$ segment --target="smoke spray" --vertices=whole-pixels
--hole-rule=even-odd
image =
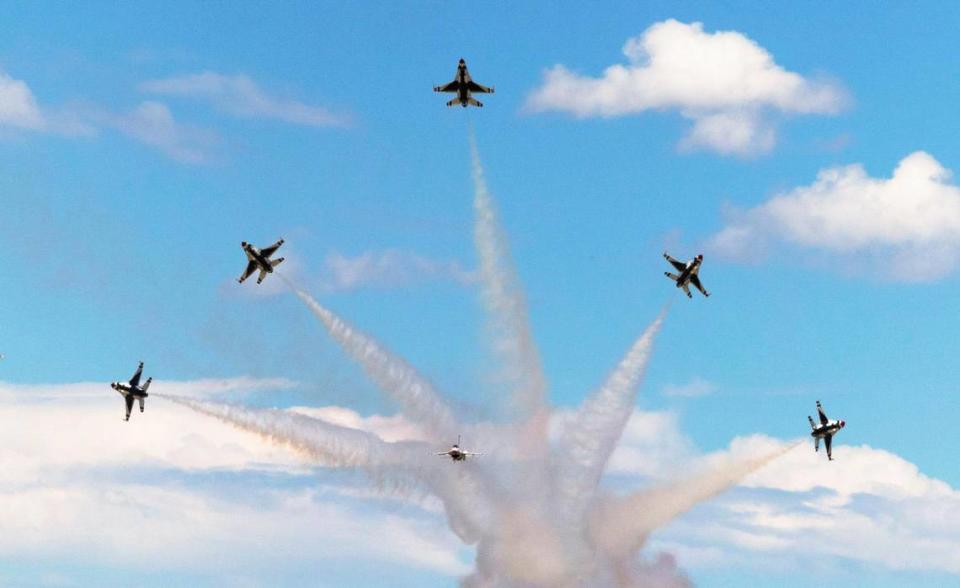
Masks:
[[[476,545],[476,570],[462,581],[466,588],[597,588],[678,587],[690,585],[668,555],[651,562],[639,554],[649,534],[702,501],[719,494],[793,446],[751,459],[727,462],[691,479],[621,497],[604,496],[599,487],[600,479],[633,410],[637,391],[667,310],[663,310],[634,343],[600,388],[590,395],[567,423],[555,447],[550,447],[546,432],[551,410],[547,403],[546,381],[530,328],[526,305],[485,180],[475,141],[470,135],[476,219],[475,240],[480,261],[483,296],[500,356],[513,383],[510,395],[514,409],[510,422],[472,424],[463,432],[483,455],[458,464],[433,454],[440,448],[420,442],[386,443],[373,434],[348,429],[285,411],[258,411],[174,397],[167,398],[294,449],[323,463],[366,470],[374,480],[411,480],[442,501],[451,530],[465,543]],[[313,297],[284,279],[345,352],[361,366],[386,395],[399,403],[402,413],[440,439],[453,438],[463,428],[442,396],[409,364],[317,302]]]
[[[562,512],[564,516],[576,519],[582,516],[587,503],[594,495],[604,469],[618,442],[634,408],[636,392],[653,348],[655,338],[661,327],[667,312],[665,307],[660,314],[635,342],[601,387],[589,396],[578,409],[574,418],[564,430],[563,437],[564,450],[557,455],[557,463],[560,499],[563,504]]]
[[[387,395],[399,404],[402,412],[417,423],[425,426],[428,431],[450,438],[458,434],[460,427],[450,408],[433,387],[431,383],[404,360],[391,353],[374,339],[358,330],[330,310],[323,306],[284,276],[284,281],[293,289],[297,296],[323,325],[328,332],[347,354],[355,360]]]
[[[487,187],[475,138],[472,131],[469,136],[474,187],[474,208],[475,216],[474,239],[479,259],[483,302],[492,320],[492,328],[498,352],[507,367],[507,376],[513,382],[512,407],[520,418],[530,418],[542,411],[546,404],[546,382],[537,348],[530,329],[528,310],[519,279],[514,271],[507,238],[500,224],[495,205]]]

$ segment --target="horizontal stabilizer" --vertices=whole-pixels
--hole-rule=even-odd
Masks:
[[[286,259],[282,257],[277,259],[270,261],[271,265],[271,267],[275,267],[282,263],[282,262]]]

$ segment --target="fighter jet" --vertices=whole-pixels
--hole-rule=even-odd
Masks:
[[[458,95],[447,103],[447,107],[460,104],[464,109],[469,105],[473,105],[477,107],[483,107],[482,103],[472,97],[470,93],[495,93],[494,87],[485,87],[473,81],[469,73],[464,59],[460,59],[454,80],[445,85],[433,87],[435,92],[454,93]]]
[[[454,461],[465,461],[470,456],[476,456],[482,454],[468,451],[461,449],[459,446],[461,440],[458,434],[458,441],[448,451],[435,453],[439,456],[449,456]]]
[[[845,420],[829,420],[824,411],[819,400],[817,400],[816,404],[819,416],[820,425],[818,427],[812,417],[808,416],[809,423],[812,429],[811,435],[815,441],[815,451],[819,451],[820,438],[824,439],[828,459],[832,461],[832,437],[841,429],[845,427]]]
[[[693,298],[689,288],[691,284],[699,290],[705,297],[711,296],[704,288],[699,280],[698,273],[703,260],[703,254],[698,255],[689,262],[685,263],[673,258],[664,251],[663,256],[680,274],[665,272],[665,275],[676,282],[676,287],[684,289],[683,290],[689,298]]]
[[[237,281],[242,284],[253,272],[259,269],[259,276],[256,284],[260,284],[268,273],[273,273],[274,268],[284,261],[283,257],[273,260],[269,257],[278,250],[283,244],[285,240],[281,239],[274,244],[261,250],[243,240],[241,245],[248,259],[248,264],[244,272]]]
[[[144,365],[145,364],[141,361],[136,372],[128,383],[114,382],[110,384],[112,388],[124,396],[126,410],[125,421],[129,420],[134,401],[134,399],[139,400],[140,413],[144,412],[144,400],[148,395],[147,391],[152,381],[152,377],[147,379],[147,381],[140,387],[140,381]]]

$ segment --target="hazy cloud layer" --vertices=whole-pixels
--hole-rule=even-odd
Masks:
[[[684,149],[708,149],[723,154],[748,155],[770,151],[776,142],[775,115],[832,114],[841,110],[846,102],[845,92],[836,83],[808,78],[787,70],[777,64],[769,52],[744,34],[734,31],[704,32],[702,23],[687,24],[672,19],[652,25],[638,37],[627,40],[622,50],[629,63],[611,65],[599,78],[580,75],[559,64],[546,71],[542,85],[529,96],[525,107],[532,112],[560,111],[580,117],[616,117],[656,110],[676,111],[693,122],[693,127],[679,145]]]
[[[135,110],[127,113],[108,117],[109,123],[126,136],[159,150],[176,161],[191,164],[202,164],[211,162],[213,150],[219,139],[216,133],[210,130],[178,122],[165,104],[153,101],[142,102]]]
[[[662,390],[663,395],[670,397],[680,397],[691,398],[703,396],[711,394],[716,390],[716,384],[699,377],[695,377],[683,384],[674,384],[668,385]]]
[[[140,84],[139,89],[143,92],[162,95],[193,98],[207,101],[223,112],[240,117],[273,119],[293,124],[318,127],[345,126],[351,121],[346,115],[334,113],[321,106],[307,104],[299,101],[270,94],[246,75],[226,75],[209,71],[201,73],[147,81]]]
[[[749,210],[732,212],[726,226],[710,240],[714,250],[732,259],[754,260],[784,246],[829,256],[834,264],[846,261],[860,270],[903,281],[925,281],[938,279],[954,271],[960,259],[960,190],[952,180],[952,174],[929,154],[918,150],[901,160],[890,178],[873,178],[859,164],[823,169],[813,183],[784,192]]]
[[[446,528],[435,504],[384,507],[376,491],[348,480],[322,482],[322,470],[287,449],[159,398],[148,398],[147,411],[124,423],[121,397],[101,383],[39,386],[0,384],[0,497],[7,506],[0,517],[0,558],[72,557],[97,565],[122,565],[133,559],[150,570],[239,575],[261,583],[269,580],[272,566],[296,568],[321,561],[375,561],[452,579],[468,572],[472,556]],[[756,568],[763,558],[776,557],[785,569],[799,572],[815,563],[823,569],[839,568],[852,561],[887,569],[933,571],[960,575],[955,555],[960,549],[960,492],[942,481],[923,475],[916,466],[889,452],[865,446],[847,446],[838,437],[832,464],[805,443],[746,479],[741,487],[694,510],[654,535],[654,544],[677,554],[677,564],[689,569]],[[681,431],[676,413],[633,411],[609,470],[629,488],[652,479],[670,479],[769,451],[783,441],[761,435],[737,438],[723,451],[702,455]],[[368,431],[390,440],[423,439],[423,432],[401,416],[361,415],[348,408],[332,407],[293,409],[339,425]],[[288,380],[240,378],[175,383],[178,392],[201,396],[220,390],[293,386]],[[204,482],[209,475],[231,473],[252,478],[224,478],[216,484]],[[170,392],[173,383],[156,381],[156,392]],[[563,413],[552,428],[562,430]]]

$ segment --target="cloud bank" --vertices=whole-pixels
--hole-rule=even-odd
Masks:
[[[582,76],[559,64],[546,71],[542,85],[527,98],[526,107],[531,112],[567,112],[579,118],[596,117],[610,118],[651,111],[675,111],[693,122],[693,127],[679,144],[683,150],[705,149],[728,155],[746,156],[770,151],[776,143],[775,115],[836,114],[847,102],[846,94],[836,83],[804,77],[779,66],[768,51],[743,34],[735,31],[704,32],[702,23],[687,24],[671,19],[653,25],[637,37],[628,40],[622,49],[628,63],[609,66],[600,77]]]
[[[727,225],[711,239],[712,249],[732,259],[754,258],[771,253],[778,245],[830,256],[834,262],[841,261],[864,271],[894,280],[915,282],[936,280],[954,271],[960,259],[960,190],[952,180],[952,174],[930,154],[918,150],[901,160],[890,178],[872,178],[860,164],[823,169],[812,184],[787,191],[752,209],[733,212]]]

